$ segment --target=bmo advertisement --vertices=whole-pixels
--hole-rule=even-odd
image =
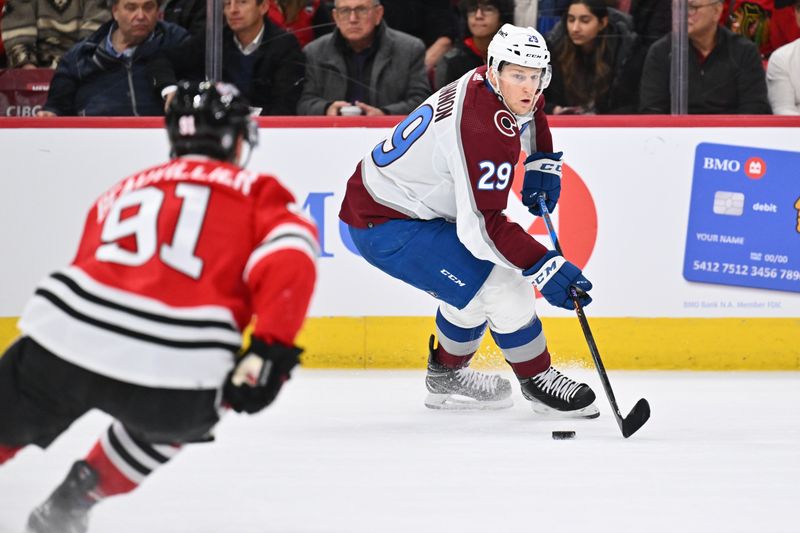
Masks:
[[[603,346],[619,346],[609,356],[613,368],[615,352],[631,351],[632,369],[648,353],[654,368],[681,368],[671,363],[658,364],[653,353],[671,357],[678,345],[691,358],[742,332],[741,339],[718,350],[721,359],[739,349],[742,361],[754,350],[783,354],[782,367],[800,368],[800,141],[797,133],[800,122],[772,124],[768,119],[721,125],[709,118],[684,118],[682,122],[652,126],[652,119],[633,116],[610,125],[578,117],[551,119],[555,149],[564,151],[563,192],[553,218],[566,258],[579,266],[594,285],[592,305],[586,311]],[[319,347],[341,341],[340,351],[369,351],[369,320],[379,328],[395,319],[397,330],[381,333],[389,359],[400,344],[424,360],[425,349],[416,338],[431,330],[437,303],[432,297],[382,273],[359,256],[338,216],[347,181],[360,159],[378,144],[399,118],[369,119],[345,117],[329,123],[321,119],[261,119],[260,142],[247,167],[277,176],[294,192],[298,206],[317,222],[320,234],[319,278],[310,313],[312,324],[335,324],[319,334]],[[2,293],[0,315],[10,321],[19,316],[36,283],[50,271],[71,261],[88,207],[100,193],[120,179],[168,158],[166,135],[156,118],[141,123],[125,119],[90,122],[45,120],[35,129],[19,118],[14,127],[0,127],[3,166],[0,192]],[[530,214],[520,200],[524,153],[516,165],[506,215],[546,246],[552,247],[542,220]],[[556,343],[574,342],[575,353],[587,351],[579,329],[557,330],[559,318],[570,328],[578,328],[573,312],[552,307],[540,298],[536,306]],[[413,340],[401,338],[409,319],[420,319]],[[712,319],[725,319],[714,332],[697,327],[716,324]],[[348,331],[345,321],[356,318],[359,325]],[[364,338],[348,341],[356,328]]]

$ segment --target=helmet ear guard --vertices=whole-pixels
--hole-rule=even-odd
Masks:
[[[542,73],[542,77],[539,90],[536,92],[541,93],[549,86],[552,78],[552,68],[549,63]]]
[[[234,161],[237,156],[238,141],[240,137],[250,145],[251,149],[258,144],[258,132],[257,125],[251,114],[251,107],[235,86],[224,83],[180,81],[177,91],[166,113],[166,126],[171,148],[171,157],[189,154],[204,155],[224,161]]]

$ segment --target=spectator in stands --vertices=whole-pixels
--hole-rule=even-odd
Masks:
[[[671,31],[672,14],[671,9],[671,2],[662,0],[632,0],[631,13],[634,23],[634,31],[638,35],[642,45],[647,49],[656,41]]]
[[[339,115],[342,108],[354,106],[359,108],[364,116],[408,114],[431,93],[424,66],[425,46],[419,39],[388,27],[383,20],[383,7],[378,0],[336,0],[333,14],[336,27],[333,33],[317,39],[304,48],[307,64],[305,85],[298,107],[298,115]]]
[[[547,35],[560,20],[568,5],[568,0],[539,0],[538,11],[538,19],[536,29],[543,35]]]
[[[722,7],[720,0],[688,0],[688,33],[690,48],[688,56],[688,113],[693,114],[767,114],[771,112],[768,100],[765,75],[758,49],[754,43],[718,25]],[[670,73],[671,34],[667,34],[651,46],[646,58],[640,92],[640,111],[647,113],[669,113],[671,108]]]
[[[768,58],[774,50],[799,38],[800,30],[795,23],[794,11],[791,6],[793,0],[726,0],[720,22],[735,33],[741,34],[758,45],[763,58]],[[731,6],[733,11],[729,13]]]
[[[390,28],[415,36],[422,40],[426,48],[425,59],[424,63],[426,70],[432,70],[440,59],[451,47],[457,36],[456,19],[450,7],[449,0],[381,0],[385,10],[385,21]]]
[[[462,19],[467,28],[467,37],[459,42],[440,59],[436,66],[434,80],[434,91],[459,78],[465,73],[473,69],[486,64],[488,45],[494,35],[504,23],[511,23],[513,18],[513,12],[510,0],[461,0],[460,7]]]
[[[638,87],[641,76],[641,62],[636,62],[634,56],[637,46],[637,37],[633,31],[631,16],[614,9],[608,8],[603,0],[571,0],[560,21],[548,37],[548,47],[551,51],[553,73],[551,83],[545,91],[547,113],[555,114],[589,114],[636,113],[638,102]]]
[[[5,13],[2,19],[2,35],[10,68],[55,68],[62,56],[79,41],[89,36],[111,17],[105,0],[64,0],[60,1],[46,0],[5,0]]]
[[[38,116],[52,116],[56,115],[117,116],[163,115],[163,104],[145,71],[146,65],[160,49],[177,45],[188,38],[188,33],[180,26],[159,21],[157,0],[111,0],[112,20],[104,24],[84,41],[79,42],[63,56],[51,82],[47,102]]]
[[[162,20],[181,26],[187,30],[192,35],[200,35],[206,31],[206,17],[207,9],[206,0],[163,0],[160,7],[160,16]]]
[[[538,0],[514,0],[514,12],[513,23],[518,26],[537,28],[538,18]]]
[[[783,115],[800,115],[800,38],[775,50],[770,57],[767,72],[768,97],[774,114]],[[796,23],[800,29],[800,0],[794,0],[794,11]]]
[[[302,48],[313,40],[331,32],[333,28],[333,24],[328,6],[320,0],[270,0],[267,16],[276,24],[294,35]]]
[[[222,37],[222,81],[236,85],[253,106],[259,108],[262,115],[294,115],[301,90],[304,71],[304,58],[297,40],[267,18],[268,0],[224,0],[223,9],[226,24]],[[154,85],[169,103],[169,96],[177,87],[177,79],[200,81],[204,78],[206,37],[203,33],[194,37],[179,47],[162,51],[151,63],[148,70]]]

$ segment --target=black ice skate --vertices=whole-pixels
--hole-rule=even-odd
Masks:
[[[520,379],[521,389],[524,397],[530,401],[533,411],[538,414],[554,418],[595,418],[599,416],[599,410],[593,403],[595,399],[595,394],[589,386],[582,383],[578,383],[567,377],[551,366],[546,370],[530,378]]]
[[[33,510],[29,517],[26,533],[85,533],[88,528],[88,513],[95,501],[88,494],[96,485],[98,481],[97,473],[84,461],[77,461],[72,466],[66,478],[55,490],[46,501]]]
[[[436,362],[434,358],[434,336],[431,335],[429,343],[429,357],[427,371],[426,383],[429,393],[425,401],[426,406],[433,409],[482,409],[486,410],[510,408],[514,403],[511,398],[512,389],[509,381],[499,376],[484,374],[468,368],[454,369],[447,368]]]

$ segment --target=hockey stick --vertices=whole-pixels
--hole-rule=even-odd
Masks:
[[[578,293],[576,287],[570,287],[569,291],[582,329],[604,389],[623,437],[628,438],[643,426],[650,417],[650,407],[648,402],[643,398],[638,401],[627,417],[622,418],[614,393],[584,312],[579,300]],[[563,256],[562,251],[543,196],[539,194],[538,199],[540,209],[554,247],[557,252]]]

